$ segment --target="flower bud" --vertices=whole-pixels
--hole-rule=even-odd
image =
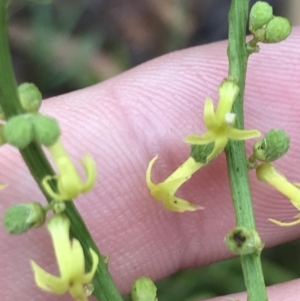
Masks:
[[[215,142],[212,142],[206,145],[191,145],[190,155],[196,162],[206,164],[207,162],[207,158],[211,153],[214,148]]]
[[[153,301],[157,300],[156,297],[156,293],[157,289],[155,285],[151,279],[147,277],[139,277],[133,284],[131,290],[131,297],[133,301]]]
[[[54,144],[59,139],[60,135],[60,128],[58,122],[53,118],[46,116],[38,114],[33,117],[34,131],[35,140],[39,143],[48,147]]]
[[[275,17],[267,24],[265,32],[265,40],[262,42],[269,43],[275,43],[280,42],[284,40],[290,35],[292,28],[290,23],[288,19],[283,17]]]
[[[8,143],[20,149],[24,148],[29,145],[32,140],[33,140],[34,134],[32,121],[30,115],[21,115],[10,118],[4,126],[4,137],[7,143]]]
[[[20,102],[24,110],[29,113],[33,113],[38,111],[40,107],[42,100],[42,95],[38,88],[32,83],[22,83],[18,88]]]
[[[249,30],[252,32],[262,28],[265,25],[273,18],[273,8],[266,2],[261,1],[257,1],[252,7],[250,12],[249,21]]]
[[[25,232],[31,228],[39,227],[44,223],[46,216],[46,212],[40,203],[34,202],[24,204],[18,204],[11,207],[4,213],[3,219],[3,223],[4,227],[8,233],[13,234],[20,234]]]
[[[250,254],[256,252],[261,252],[264,246],[264,245],[258,233],[255,229],[247,229],[243,227],[237,227],[233,229],[226,235],[225,240],[225,242],[227,246],[234,254],[243,255]]]
[[[285,154],[288,150],[289,149],[290,139],[283,130],[279,130],[273,129],[267,133],[262,140],[257,141],[254,145],[253,148],[253,154],[255,158],[255,159],[259,160],[263,162],[271,162],[279,158]]]

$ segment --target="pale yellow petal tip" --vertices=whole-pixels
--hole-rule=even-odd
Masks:
[[[257,138],[261,136],[261,132],[257,130],[251,130],[253,134],[252,138],[253,136],[253,138]],[[249,129],[248,131],[250,131]]]
[[[300,224],[300,221],[299,216],[296,215],[296,216],[298,219],[292,222],[283,222],[273,219],[269,218],[268,220],[274,223],[279,226],[286,227],[293,226],[299,224]]]
[[[204,210],[205,208],[199,205],[197,205],[190,203],[190,209],[186,211],[193,211]]]
[[[260,131],[256,130],[253,130],[253,135],[254,133],[253,138],[261,137],[260,136],[262,135]]]
[[[191,134],[187,136],[184,140],[185,143],[190,144],[196,144],[199,137],[200,137],[202,136],[198,135]]]
[[[174,212],[178,212],[182,213],[187,211],[191,211],[191,212],[204,209],[205,208],[199,205],[193,204],[183,199],[176,197],[172,197],[174,198],[163,200],[163,204],[166,209]]]
[[[86,180],[82,187],[82,192],[84,193],[90,191],[94,186],[96,182],[97,176],[97,171],[96,164],[92,156],[88,154],[85,154],[84,158],[80,160],[85,170],[87,179]]]
[[[147,168],[146,175],[146,181],[147,185],[150,190],[152,189],[154,185],[151,179],[151,174],[153,166],[156,160],[158,159],[158,155],[156,155],[149,163]]]

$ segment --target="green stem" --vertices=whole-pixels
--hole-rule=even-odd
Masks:
[[[248,54],[245,39],[249,4],[249,0],[232,0],[229,16],[229,39],[227,52],[229,61],[229,77],[238,81],[240,92],[233,106],[233,111],[236,115],[236,127],[240,129],[244,129],[243,103]],[[226,151],[228,170],[236,219],[236,223],[238,227],[244,227],[248,229],[255,229],[256,227],[254,216],[248,175],[247,160],[245,153],[244,142],[238,141],[229,141]],[[268,299],[265,286],[260,257],[260,252],[247,255],[241,255],[241,262],[248,295],[248,301],[267,301]]]
[[[74,202],[66,202],[66,214],[69,218],[71,222],[71,236],[76,237],[80,242],[83,248],[86,258],[86,266],[89,271],[92,265],[89,253],[90,248],[97,252],[99,257],[99,265],[94,278],[93,284],[95,289],[93,294],[98,300],[105,301],[123,301],[123,300],[114,283],[108,271],[107,266],[103,258],[91,236],[85,224],[73,203]],[[0,103],[7,119],[15,115],[24,113],[19,101],[18,96],[17,86],[14,74],[9,47],[7,28],[7,12],[6,8],[7,4],[7,0],[0,0]],[[20,151],[22,156],[28,167],[32,175],[42,190],[41,183],[42,179],[47,175],[53,175],[54,171],[45,156],[40,146],[36,143],[31,143],[29,146]],[[47,195],[45,194],[46,199],[51,202]]]

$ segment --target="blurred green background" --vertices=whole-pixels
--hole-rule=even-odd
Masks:
[[[23,0],[14,0],[10,6],[9,19],[9,27],[14,66],[19,84],[25,81],[34,82],[40,88],[45,98],[75,90],[97,83],[150,59],[174,50],[224,39],[227,37],[227,16],[231,0],[66,0],[59,0],[43,5]],[[158,282],[159,301],[191,301],[245,290],[239,259],[234,259],[204,267],[181,271]],[[296,241],[263,252],[263,265],[267,286],[300,277],[300,261],[289,254],[300,254],[300,243]],[[289,16],[293,24],[299,23],[300,0],[270,0],[275,14]]]

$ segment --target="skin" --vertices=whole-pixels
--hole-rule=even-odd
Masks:
[[[188,134],[201,134],[204,130],[202,115],[204,100],[208,95],[217,101],[217,88],[227,73],[226,41],[172,53],[149,62],[93,87],[51,99],[43,103],[42,111],[59,119],[63,132],[62,139],[71,156],[78,159],[88,150],[95,159],[99,170],[97,183],[93,191],[77,199],[76,203],[102,252],[110,256],[110,269],[115,280],[122,293],[129,293],[133,280],[145,274],[155,280],[165,277],[181,268],[200,266],[231,257],[223,242],[225,235],[234,225],[234,216],[227,176],[225,155],[221,155],[213,163],[197,172],[179,192],[180,196],[206,209],[183,214],[166,211],[160,203],[151,198],[145,183],[145,174],[149,161],[158,154],[159,158],[153,171],[153,181],[162,181],[188,157],[189,146],[182,142]],[[300,28],[296,28],[286,42],[274,45],[262,45],[260,54],[251,55],[248,75],[245,107],[246,115],[245,122],[246,128],[256,128],[264,133],[271,128],[284,128],[291,138],[291,148],[287,154],[274,165],[289,178],[299,183],[300,149],[299,129]],[[8,235],[0,229],[0,293],[2,301],[22,300],[45,301],[71,300],[69,296],[60,297],[44,293],[35,286],[30,268],[29,259],[34,260],[42,267],[50,272],[57,272],[53,258],[52,246],[46,230],[41,228],[18,237]],[[267,221],[269,217],[286,221],[292,218],[297,212],[287,199],[271,188],[255,180],[255,172],[250,172],[256,218],[258,229],[267,247],[273,246],[300,237],[300,226],[281,228]],[[1,191],[0,215],[13,203],[44,199],[15,149],[5,145],[0,151],[0,182],[9,183],[9,187]],[[300,281],[296,280],[269,289],[270,301],[295,300],[299,297]],[[247,300],[244,294],[213,299],[218,301],[232,299]],[[246,143],[249,155],[254,140]]]

